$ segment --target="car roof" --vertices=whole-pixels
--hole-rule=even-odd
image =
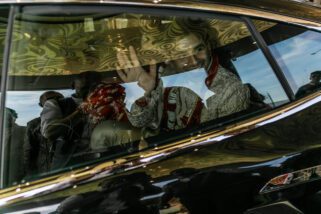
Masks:
[[[315,4],[305,3],[307,2],[301,2],[289,0],[232,0],[210,0],[204,2],[218,3],[226,5],[242,7],[249,8],[262,11],[276,13],[276,14],[285,15],[298,18],[319,22],[321,21],[321,8]]]
[[[8,3],[25,4],[50,3],[78,3],[101,4],[130,4],[152,6],[163,6],[172,7],[184,7],[203,8],[207,6],[205,5],[216,4],[237,7],[258,10],[263,12],[267,12],[274,13],[307,20],[321,23],[321,11],[320,7],[312,4],[300,2],[292,0],[225,0],[160,0],[2,0],[0,4]]]

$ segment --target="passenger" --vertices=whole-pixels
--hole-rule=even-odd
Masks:
[[[9,169],[8,179],[7,181],[9,185],[11,185],[15,182],[21,181],[24,175],[23,162],[23,149],[22,151],[23,143],[23,137],[25,134],[25,127],[21,126],[19,126],[16,122],[16,118],[17,120],[18,116],[15,110],[6,107],[5,110],[5,125],[6,127],[5,132],[6,154],[8,154],[8,158],[5,162],[10,170]]]
[[[116,83],[104,83],[102,82],[92,91],[80,106],[81,111],[88,117],[88,122],[92,131],[89,135],[90,137],[90,149],[95,150],[100,150],[109,149],[114,146],[126,146],[130,142],[140,139],[140,132],[129,124],[125,109],[125,88]]]
[[[125,93],[125,88],[118,84],[114,83],[105,83],[101,82],[92,90],[84,101],[80,106],[83,113],[88,114],[89,119],[91,124],[95,125],[102,121],[107,120],[123,121],[128,122],[127,117],[125,111],[124,105]]]
[[[87,96],[90,89],[99,83],[101,79],[99,74],[97,72],[90,71],[81,73],[77,76],[72,85],[72,88],[75,89],[75,93],[70,97],[57,100],[49,100],[45,102],[41,116],[41,131],[42,135],[53,142],[55,149],[51,169],[57,169],[66,166],[71,159],[73,154],[75,153],[77,149],[83,147],[82,142],[82,136],[88,136],[87,132],[89,132],[86,122],[86,118],[78,107],[84,100]]]
[[[309,83],[304,85],[300,87],[295,95],[296,98],[300,98],[305,96],[318,90],[321,89],[321,85],[320,81],[321,79],[321,71],[315,71],[310,74],[310,81]]]
[[[41,120],[39,116],[27,123],[26,133],[24,143],[24,161],[26,176],[31,176],[40,173],[46,172],[50,170],[50,166],[52,158],[51,152],[52,148],[51,142],[42,135],[40,129]],[[53,99],[57,101],[58,100],[64,97],[61,93],[54,91],[47,91],[42,94],[39,99],[39,103],[40,107],[43,107],[44,103],[49,100]]]
[[[236,75],[222,67],[219,63],[218,57],[213,51],[213,47],[210,43],[209,31],[210,27],[200,23],[189,29],[186,24],[172,23],[175,25],[177,34],[179,28],[182,33],[175,36],[174,46],[185,50],[185,56],[179,59],[173,60],[167,63],[167,69],[173,69],[172,73],[192,70],[198,68],[204,68],[206,72],[206,78],[203,80],[206,86],[214,95],[210,97],[206,100],[202,100],[197,94],[190,89],[185,87],[176,87],[164,88],[162,79],[157,79],[157,74],[155,61],[151,62],[150,70],[146,72],[141,66],[136,53],[133,47],[129,47],[129,55],[131,60],[122,52],[118,52],[117,56],[120,68],[127,68],[125,69],[118,69],[118,73],[121,79],[125,82],[132,82],[137,81],[139,86],[145,90],[145,95],[134,103],[127,115],[130,122],[137,127],[148,127],[154,129],[174,130],[198,124],[244,110],[248,109],[250,102],[250,92],[248,88],[242,84]]]

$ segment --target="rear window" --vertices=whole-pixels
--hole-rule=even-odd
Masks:
[[[275,25],[271,28],[261,32],[262,36],[266,41],[271,51],[284,73],[297,99],[304,97],[321,89],[321,63],[319,59],[321,54],[321,36],[320,32],[308,30],[300,27],[277,23],[265,22],[271,24]],[[260,21],[256,21],[255,24],[259,26]]]

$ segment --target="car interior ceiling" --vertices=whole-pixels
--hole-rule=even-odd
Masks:
[[[9,75],[9,83],[8,90],[27,90],[32,91],[32,90],[55,89],[65,89],[69,88],[69,84],[76,74],[61,75],[57,74],[35,75],[27,75],[16,74],[12,75]],[[218,55],[220,59],[221,64],[225,67],[232,70],[236,75],[237,73],[233,67],[231,62],[234,58],[242,56],[253,51],[258,48],[255,45],[251,46],[248,45],[252,39],[250,36],[246,36],[246,37],[239,39],[228,44],[217,48],[216,47],[215,51]],[[109,79],[117,76],[115,70],[108,71],[100,71],[105,78]],[[280,28],[280,26],[276,25],[262,32],[263,34],[272,31],[278,31]],[[274,38],[274,40],[268,43],[275,43],[283,40],[286,38]],[[298,34],[298,32],[290,32],[288,33],[288,37],[290,37],[294,34]],[[90,53],[95,55],[95,50]],[[87,42],[95,44],[95,41]],[[134,31],[134,27],[133,29],[130,31]],[[123,29],[119,30],[122,31]]]

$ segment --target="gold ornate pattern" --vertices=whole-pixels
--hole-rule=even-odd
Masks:
[[[2,20],[0,17],[0,50],[4,50],[5,45],[5,41],[6,31],[7,25],[6,20]],[[2,60],[3,58],[3,51],[0,51],[0,56]],[[2,71],[2,66],[3,62],[4,61],[0,60],[0,67]]]
[[[126,51],[130,45],[134,46],[143,65],[148,65],[151,59],[155,59],[159,62],[163,62],[166,60],[171,60],[182,56],[177,50],[173,42],[176,36],[181,34],[181,29],[176,25],[172,23],[175,18],[171,17],[162,20],[151,17],[134,14],[123,14],[110,18],[102,18],[94,19],[91,17],[73,17],[71,21],[66,17],[63,23],[61,17],[57,17],[56,24],[53,17],[46,17],[45,21],[40,22],[41,17],[26,17],[33,21],[20,20],[16,20],[14,24],[13,40],[13,44],[10,57],[10,75],[19,76],[31,76],[38,75],[42,76],[57,75],[70,75],[89,70],[101,71],[111,71],[116,70],[117,61],[116,52],[121,49]],[[250,35],[245,25],[240,22],[213,19],[209,21],[213,35],[210,41],[216,41],[216,47],[223,46]],[[258,29],[263,30],[270,28],[272,23],[261,22]],[[0,38],[4,38],[4,34],[0,34]]]

